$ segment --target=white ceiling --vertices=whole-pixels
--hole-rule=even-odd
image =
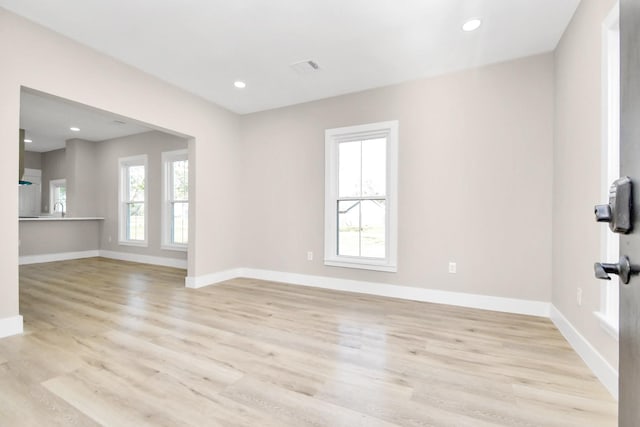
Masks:
[[[151,129],[143,126],[121,117],[55,97],[22,90],[21,95],[20,118],[20,128],[25,129],[25,139],[32,139],[31,143],[25,143],[25,151],[45,152],[65,147],[65,140],[73,138],[79,138],[92,141],[101,141],[150,131]],[[78,127],[81,131],[77,132],[71,131],[69,127]],[[116,120],[124,122],[124,124],[115,122]]]
[[[158,0],[0,0],[1,6],[238,113],[248,113],[342,94],[554,50],[580,0],[210,0],[162,1]],[[300,76],[288,66],[293,63],[310,59],[318,63],[322,71]],[[481,17],[483,26],[473,33],[462,33],[461,26],[469,17]],[[247,89],[239,90],[232,85],[238,78],[247,82]]]

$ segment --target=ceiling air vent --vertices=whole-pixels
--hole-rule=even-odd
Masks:
[[[307,60],[294,63],[289,66],[299,74],[303,75],[315,72],[320,70],[318,63],[312,60]]]

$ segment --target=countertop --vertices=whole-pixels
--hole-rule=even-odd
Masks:
[[[104,220],[104,217],[68,217],[46,216],[42,216],[40,217],[20,217],[19,220],[20,222],[27,221],[78,221],[99,220]]]

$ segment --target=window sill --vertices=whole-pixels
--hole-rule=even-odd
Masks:
[[[188,246],[186,245],[175,245],[163,244],[162,246],[161,244],[161,249],[165,250],[178,251],[183,252],[187,252],[188,248]]]
[[[599,312],[594,312],[594,315],[599,319],[600,327],[618,342],[619,336],[619,330],[603,313]]]
[[[143,242],[131,241],[119,241],[118,244],[120,245],[127,246],[144,247],[148,247],[148,242],[144,241]]]
[[[395,265],[358,262],[330,259],[325,259],[324,264],[328,266],[370,270],[388,272],[397,272],[397,266]]]

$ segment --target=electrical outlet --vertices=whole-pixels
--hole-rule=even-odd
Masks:
[[[112,241],[112,236],[108,236],[108,242],[111,243]]]
[[[312,251],[308,251],[307,254],[307,259],[308,261],[312,261],[313,259],[313,253]]]
[[[582,305],[582,290],[581,288],[577,288],[577,305],[580,306]]]
[[[449,273],[454,274],[457,272],[457,266],[456,262],[449,262],[448,269]]]

